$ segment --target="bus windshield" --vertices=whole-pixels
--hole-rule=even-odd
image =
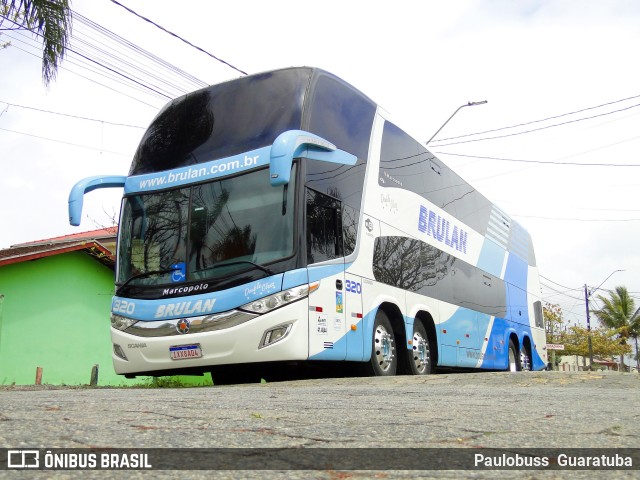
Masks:
[[[154,286],[220,278],[238,272],[260,267],[292,255],[294,242],[294,215],[295,168],[294,164],[290,185],[271,187],[268,168],[238,176],[173,190],[124,197],[122,208],[118,252],[117,283],[122,284]]]

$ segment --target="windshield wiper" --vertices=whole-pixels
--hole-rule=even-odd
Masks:
[[[206,267],[202,269],[194,271],[193,273],[198,273],[218,268],[227,266],[244,264],[248,264],[270,275],[274,275],[275,274],[272,270],[268,268],[253,262],[244,260],[239,261],[220,263]]]
[[[144,278],[154,275],[161,275],[175,272],[181,270],[178,268],[167,268],[169,269],[164,269],[153,271],[144,272],[139,274],[134,275],[130,277],[121,285],[117,289],[118,292],[125,287],[132,281],[137,279]]]

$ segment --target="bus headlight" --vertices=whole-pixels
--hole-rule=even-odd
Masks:
[[[125,330],[137,322],[137,320],[125,317],[111,313],[111,326],[116,329],[123,331]]]
[[[278,308],[306,297],[312,292],[316,290],[319,286],[319,282],[315,282],[307,285],[303,285],[267,296],[253,302],[244,305],[238,308],[254,313],[263,314]]]

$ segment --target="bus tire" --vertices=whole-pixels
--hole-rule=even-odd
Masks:
[[[531,356],[527,347],[523,345],[523,346],[520,352],[520,363],[521,371],[531,371],[532,369],[532,363]]]
[[[378,310],[375,318],[372,339],[372,348],[371,359],[367,366],[366,373],[372,376],[392,376],[396,374],[398,360],[394,335],[390,320],[384,311]]]
[[[414,320],[412,343],[412,349],[408,353],[408,369],[410,374],[415,375],[426,375],[432,373],[432,363],[429,339],[424,326],[420,320]]]
[[[520,361],[515,345],[512,340],[509,340],[508,359],[508,365],[507,370],[511,372],[516,372],[521,370]]]

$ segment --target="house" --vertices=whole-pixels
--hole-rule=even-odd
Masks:
[[[558,367],[558,371],[568,371],[566,372],[589,370],[589,366],[590,362],[588,357],[585,357],[574,355],[560,357]],[[593,358],[593,370],[609,370],[618,371],[620,366],[614,359],[609,359]]]
[[[42,383],[74,385],[90,383],[93,365],[99,365],[98,385],[109,385],[137,383],[115,374],[112,367],[110,333],[110,310],[114,287],[114,258],[117,226],[98,230],[17,245],[0,250],[0,384],[34,384],[38,366],[42,369]]]

